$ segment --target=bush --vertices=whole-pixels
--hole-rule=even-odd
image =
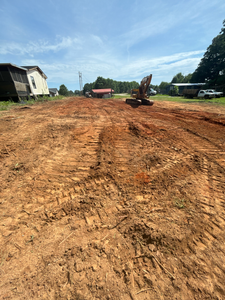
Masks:
[[[170,97],[171,96],[177,96],[179,94],[179,90],[178,86],[174,86],[172,91],[171,89],[169,92]]]

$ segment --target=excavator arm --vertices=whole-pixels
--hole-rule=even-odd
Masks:
[[[152,76],[152,74],[151,74],[148,76],[143,78],[139,87],[139,91],[140,95],[139,93],[140,98],[145,98],[147,95],[147,91],[151,82]],[[140,89],[141,87],[142,93],[141,95]]]

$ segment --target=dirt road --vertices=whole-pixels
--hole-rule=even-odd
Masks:
[[[0,299],[137,299],[225,299],[225,108],[210,106],[157,102],[152,107],[142,106],[134,108],[119,100],[86,99],[77,97],[25,107],[20,107],[0,114]]]

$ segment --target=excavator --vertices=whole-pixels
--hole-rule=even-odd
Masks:
[[[134,97],[131,99],[126,99],[126,103],[128,104],[141,105],[148,105],[152,106],[154,103],[154,101],[152,100],[146,99],[147,97],[147,91],[151,82],[152,76],[152,74],[150,74],[150,75],[143,78],[138,89],[132,89],[131,92],[131,97]]]

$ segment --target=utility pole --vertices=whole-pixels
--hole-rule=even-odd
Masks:
[[[78,72],[79,76],[80,92],[80,94],[81,96],[83,92],[83,88],[82,77],[82,73],[80,72]]]

